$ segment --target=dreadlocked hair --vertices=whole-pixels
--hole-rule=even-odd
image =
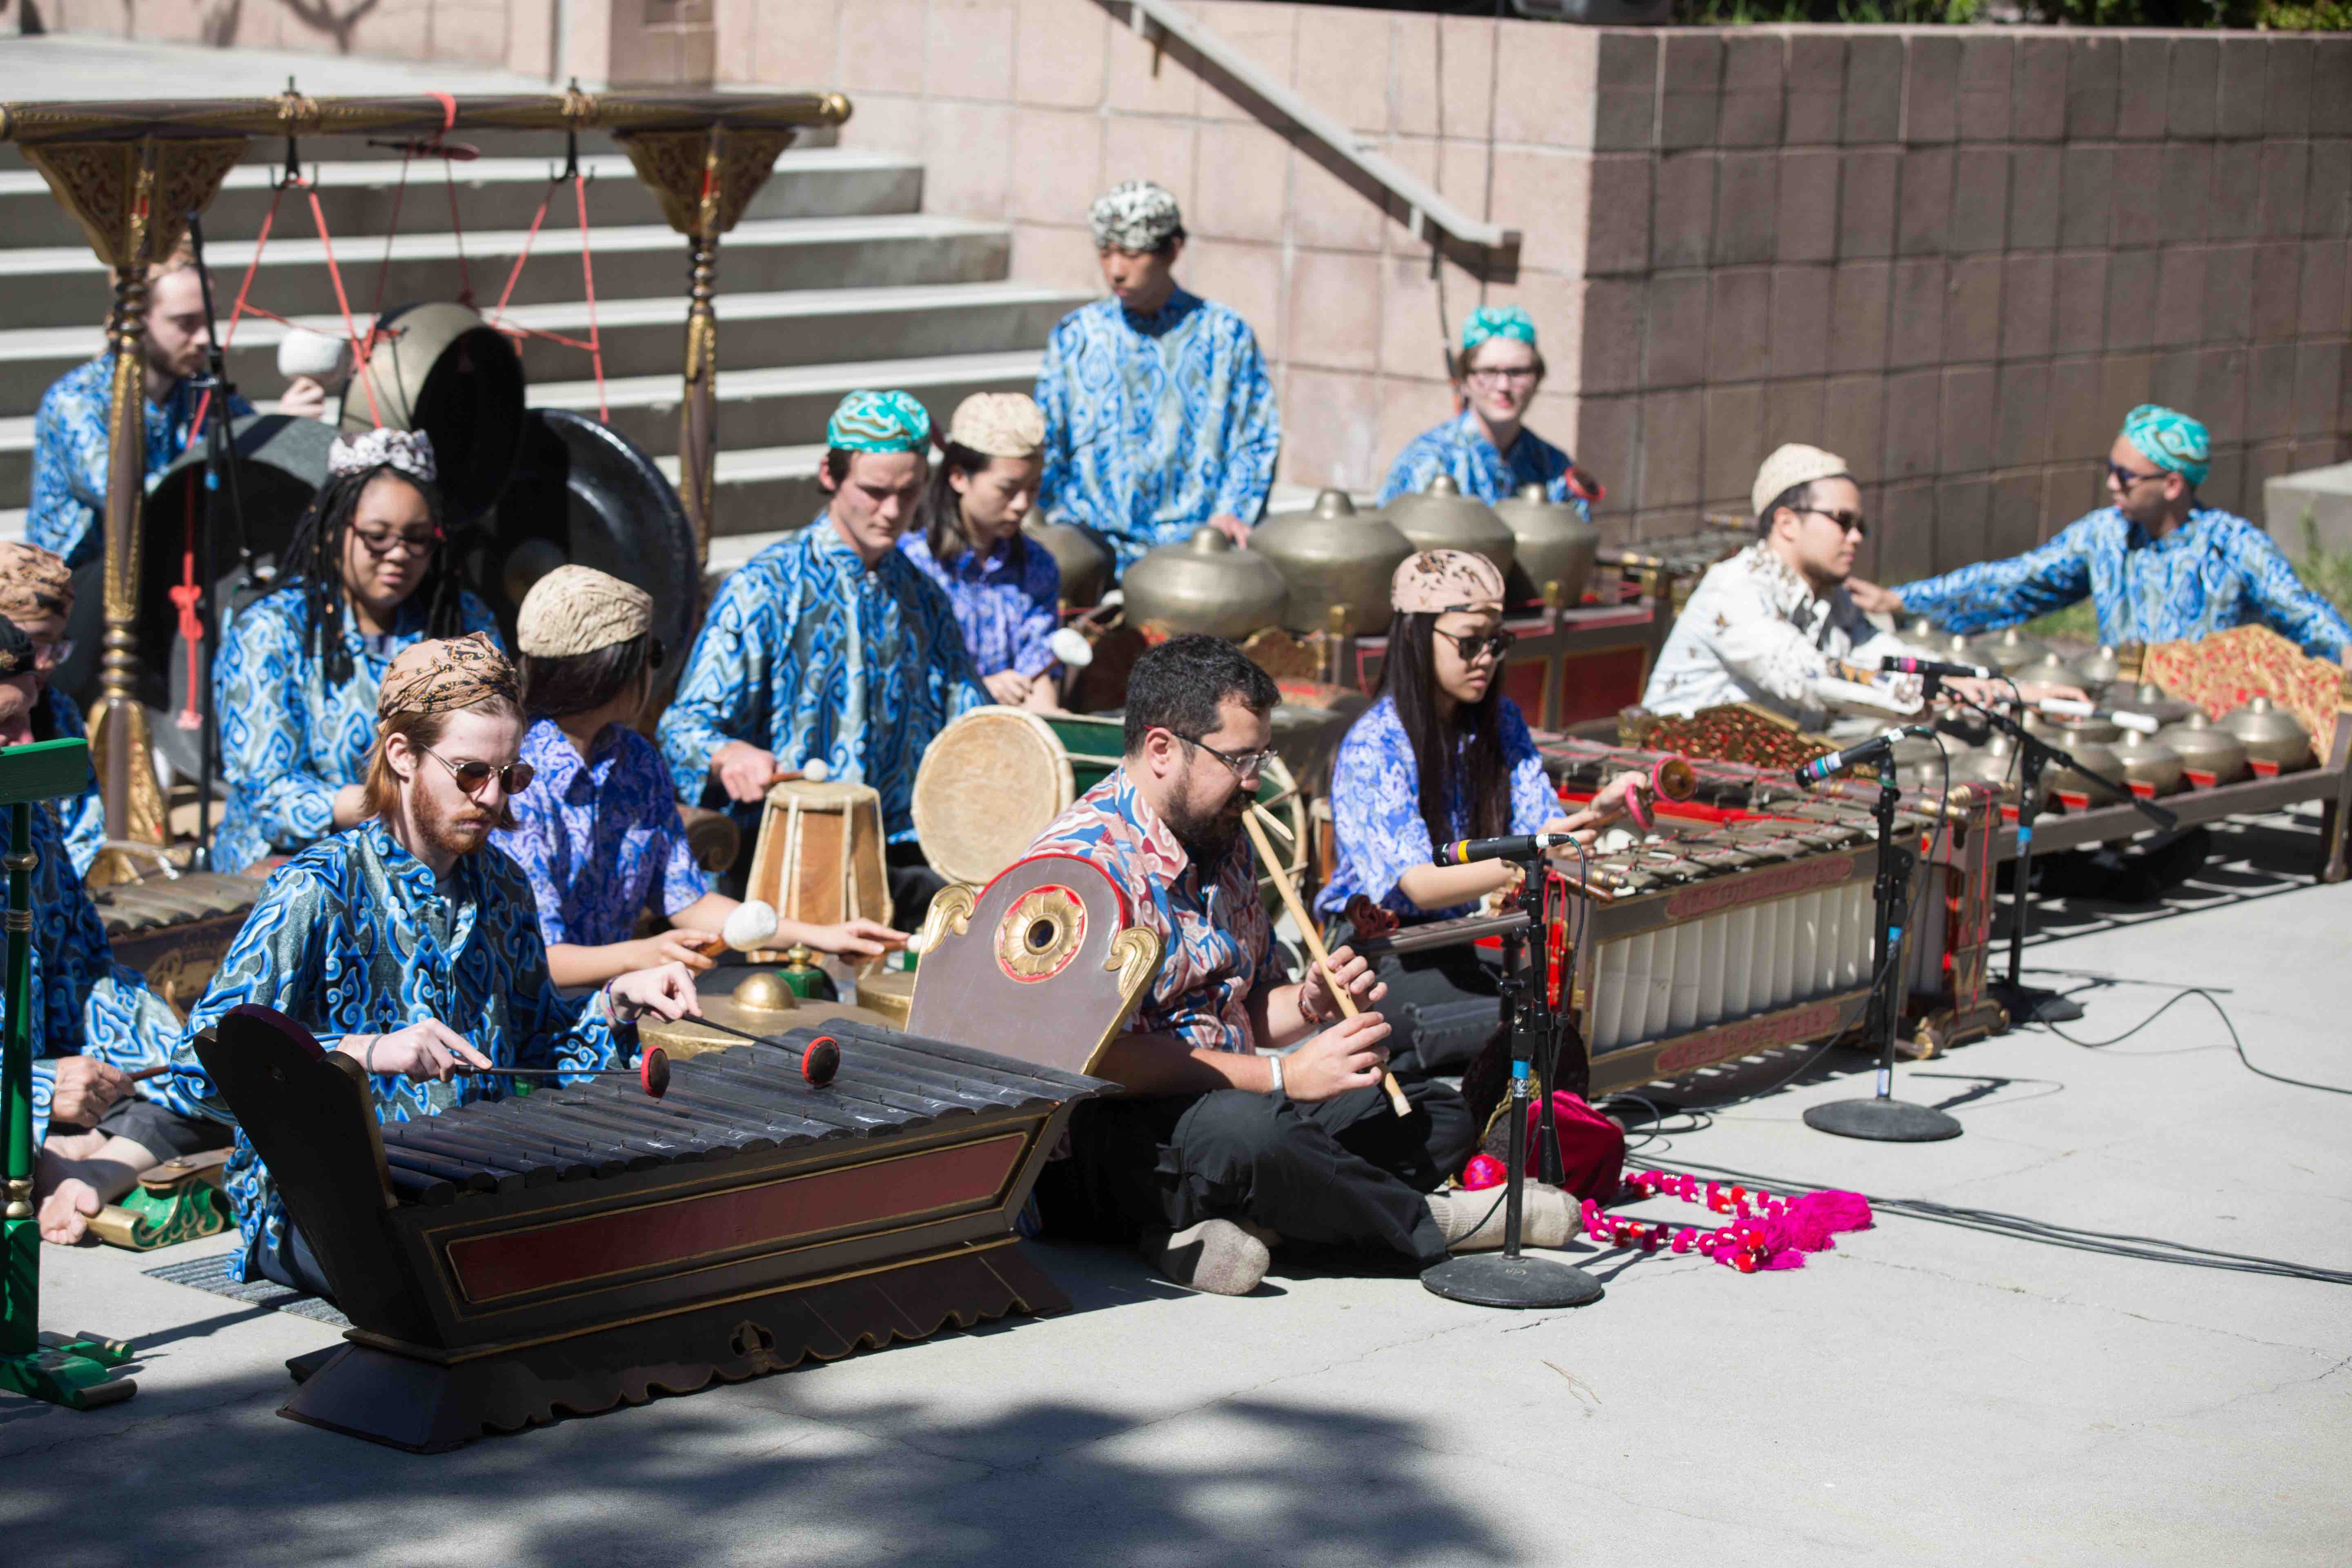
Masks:
[[[330,479],[313,497],[294,530],[280,562],[280,582],[299,584],[304,594],[305,637],[312,652],[321,659],[327,685],[339,688],[352,678],[352,659],[341,637],[347,610],[341,564],[349,528],[364,491],[378,477],[389,477],[411,487],[424,498],[437,535],[443,530],[443,503],[437,486],[383,464],[368,469]],[[415,595],[425,605],[428,637],[446,639],[462,634],[462,584],[450,566],[446,541],[436,545]]]

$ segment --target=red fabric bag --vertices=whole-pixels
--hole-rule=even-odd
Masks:
[[[1605,1202],[1614,1196],[1621,1184],[1626,1143],[1622,1130],[1573,1092],[1557,1089],[1552,1097],[1552,1110],[1559,1142],[1565,1189],[1580,1197]],[[1475,1157],[1463,1174],[1460,1185],[1470,1191],[1500,1184],[1508,1171],[1499,1147],[1507,1127],[1490,1131],[1486,1146],[1492,1152]],[[1528,1110],[1526,1173],[1530,1179],[1540,1178],[1541,1103],[1530,1100]]]

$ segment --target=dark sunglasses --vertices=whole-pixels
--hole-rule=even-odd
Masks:
[[[1868,537],[1868,526],[1863,513],[1808,507],[1797,509],[1803,513],[1820,517],[1832,521],[1843,531],[1850,532],[1859,537]]]
[[[2141,472],[2132,470],[2110,461],[2107,465],[2107,474],[2110,479],[2118,489],[2127,491],[2137,483],[2151,479],[2158,479],[2163,477],[2165,471]]]
[[[1439,631],[1438,635],[1453,642],[1465,663],[1475,662],[1484,653],[1490,650],[1499,657],[1507,651],[1516,642],[1516,633],[1507,628],[1485,634],[1456,634]]]
[[[425,752],[448,768],[461,790],[469,796],[478,795],[495,775],[499,780],[503,793],[510,796],[526,790],[536,775],[532,764],[521,762],[498,766],[478,760],[453,762],[428,749]]]

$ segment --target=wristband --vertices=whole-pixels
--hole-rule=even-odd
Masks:
[[[633,1023],[642,1011],[632,1004],[626,1004],[615,996],[612,991],[613,980],[608,980],[602,989],[602,994],[606,1004],[609,1015],[618,1023]],[[625,1012],[625,1006],[630,1009]]]
[[[1269,1094],[1279,1100],[1287,1100],[1281,1058],[1276,1056],[1266,1058],[1271,1070],[1272,1079]]]
[[[380,1034],[370,1037],[368,1045],[363,1054],[363,1068],[369,1076],[376,1076],[377,1071],[373,1065],[373,1054],[383,1037]]]

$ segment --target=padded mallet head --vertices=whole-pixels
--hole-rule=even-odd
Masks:
[[[740,904],[725,919],[721,934],[726,946],[740,952],[751,952],[766,947],[778,931],[778,916],[773,906],[762,900],[750,900]]]
[[[658,1046],[647,1047],[641,1054],[638,1068],[641,1086],[649,1097],[659,1100],[665,1097],[670,1083],[670,1065],[667,1053]]]
[[[801,1068],[804,1079],[813,1087],[824,1087],[835,1079],[841,1060],[841,1047],[835,1037],[821,1035],[810,1040],[802,1052]]]

